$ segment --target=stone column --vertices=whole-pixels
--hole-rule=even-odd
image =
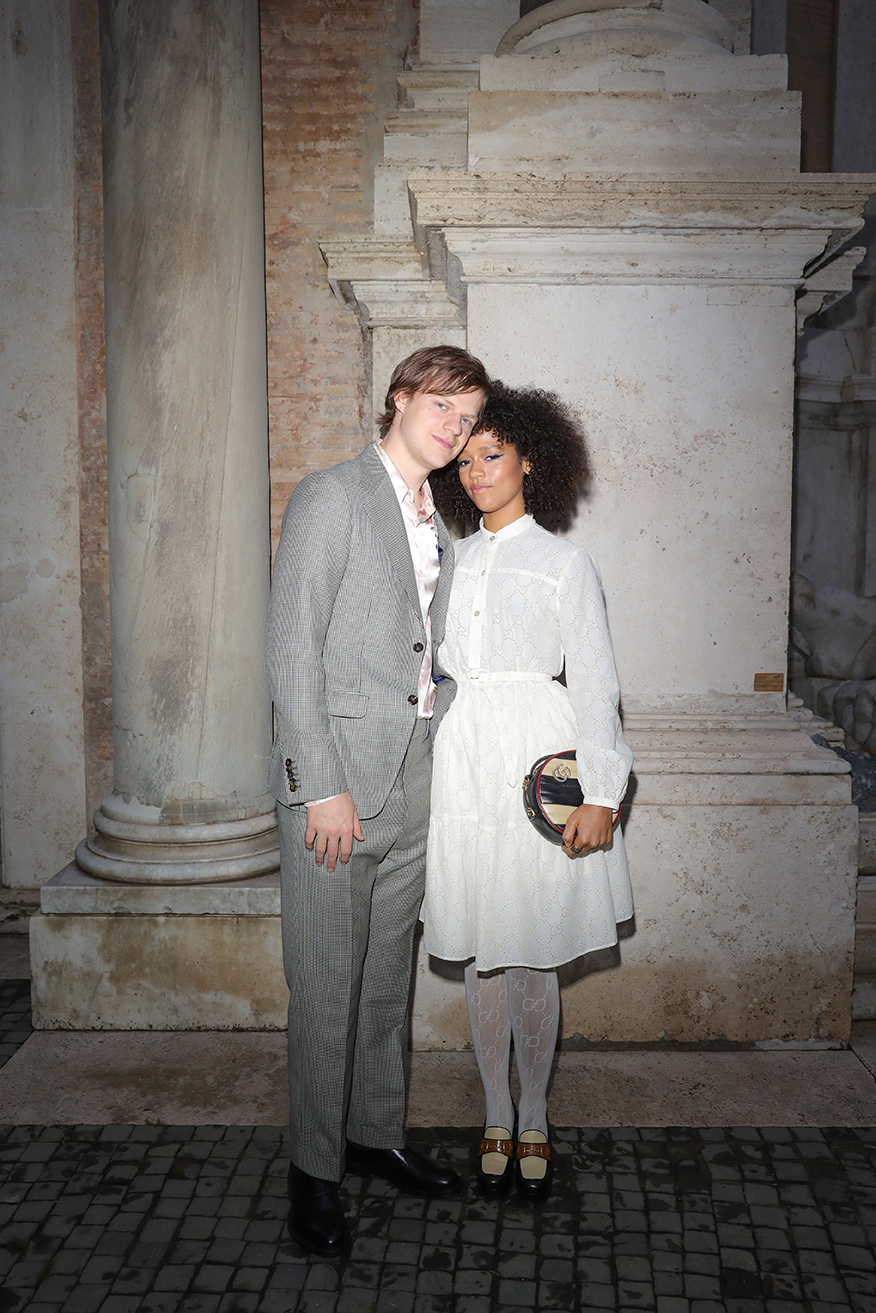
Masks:
[[[258,11],[248,0],[218,0],[213,4],[105,0],[100,6],[104,135],[106,336],[115,788],[94,816],[95,831],[77,849],[77,864],[90,874],[123,882],[212,882],[258,875],[277,866],[274,802],[264,791],[271,726],[263,653],[269,574],[266,353]]]

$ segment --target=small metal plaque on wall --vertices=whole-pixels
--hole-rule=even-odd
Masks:
[[[784,674],[780,673],[756,673],[754,677],[754,684],[753,691],[757,692],[761,691],[780,692],[784,692]]]

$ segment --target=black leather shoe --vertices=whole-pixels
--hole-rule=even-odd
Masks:
[[[408,1147],[402,1150],[378,1149],[361,1146],[348,1141],[346,1156],[348,1170],[359,1175],[372,1175],[388,1181],[406,1193],[422,1197],[438,1197],[452,1194],[460,1188],[460,1177],[451,1169],[442,1167],[429,1158]]]
[[[526,1131],[518,1136],[516,1149],[515,1180],[518,1195],[521,1200],[534,1202],[546,1199],[552,1187],[553,1169],[550,1143],[542,1133],[537,1131]],[[544,1163],[543,1170],[540,1162]]]
[[[311,1252],[324,1257],[330,1257],[344,1253],[351,1247],[352,1238],[340,1201],[337,1183],[310,1176],[290,1162],[288,1177],[288,1190],[290,1206],[287,1224],[291,1238]]]
[[[477,1191],[482,1198],[502,1198],[510,1189],[514,1180],[514,1167],[516,1156],[516,1142],[518,1131],[518,1113],[515,1106],[510,1137],[506,1127],[496,1125],[486,1126],[475,1157],[475,1175]],[[485,1160],[492,1169],[499,1167],[499,1171],[485,1169]],[[501,1165],[501,1157],[506,1161]]]
[[[475,1173],[478,1192],[482,1197],[495,1198],[504,1196],[510,1189],[514,1178],[513,1161],[515,1155],[513,1136],[506,1127],[488,1126],[484,1131],[476,1156]],[[496,1160],[502,1160],[502,1165],[500,1171],[489,1171],[484,1168],[485,1160],[492,1166],[496,1165]]]

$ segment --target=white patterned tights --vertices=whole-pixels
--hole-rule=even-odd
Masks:
[[[479,975],[474,961],[465,967],[466,998],[476,1057],[485,1093],[486,1105],[485,1125],[506,1127],[510,1132],[513,1125],[513,1107],[510,1086],[510,1043],[513,1032],[517,1068],[521,1087],[519,1114],[519,1131],[537,1130],[547,1135],[546,1093],[557,1039],[559,1016],[559,992],[556,972],[517,967]]]

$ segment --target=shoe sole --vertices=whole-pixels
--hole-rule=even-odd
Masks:
[[[308,1238],[304,1234],[297,1231],[289,1219],[287,1219],[287,1230],[291,1239],[297,1244],[309,1252],[323,1258],[343,1257],[352,1247],[353,1239],[350,1233],[341,1244],[330,1246],[320,1245]]]
[[[437,1198],[448,1197],[459,1192],[462,1184],[461,1180],[446,1187],[429,1189],[424,1187],[414,1187],[386,1173],[376,1172],[373,1168],[364,1166],[360,1167],[347,1161],[347,1172],[359,1176],[367,1176],[389,1183],[404,1193],[412,1197],[429,1198]]]

